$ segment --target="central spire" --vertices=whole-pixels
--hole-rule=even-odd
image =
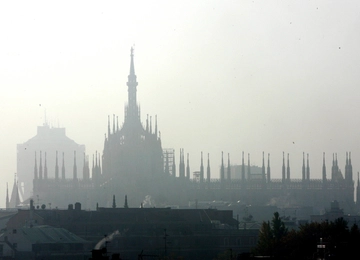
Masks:
[[[130,71],[130,75],[134,75],[136,78],[135,74],[134,63],[133,59],[134,53],[133,55],[134,50],[132,46],[131,49],[131,58]]]
[[[128,77],[128,83],[127,81],[128,91],[128,106],[126,110],[125,119],[134,122],[140,121],[139,109],[137,104],[137,100],[136,96],[137,92],[137,85],[138,85],[135,73],[134,62],[134,50],[132,46],[130,55],[131,59],[130,64],[130,73]]]

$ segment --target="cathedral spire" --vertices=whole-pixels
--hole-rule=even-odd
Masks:
[[[183,149],[180,148],[180,156],[179,171],[179,176],[180,178],[184,178],[185,176],[185,164],[184,160]]]
[[[231,179],[231,173],[230,160],[230,156],[228,152],[228,159],[227,174],[227,179],[230,183]]]
[[[221,173],[220,171],[221,182],[225,181],[224,180],[224,174],[225,176],[224,169],[224,163],[223,156],[223,152],[221,152]]]
[[[13,188],[11,193],[11,197],[9,203],[9,207],[13,208],[17,208],[21,202],[20,199],[18,185],[16,173],[14,175],[14,183]]]
[[[129,208],[128,204],[127,195],[125,195],[124,209],[125,208]]]
[[[306,170],[307,168],[306,173],[306,177],[309,182],[310,178],[310,173],[309,158],[309,154],[307,154],[307,166]]]
[[[302,172],[302,179],[304,182],[305,178],[305,155],[303,151],[303,157]]]
[[[149,132],[149,116],[147,113],[146,126],[146,132]]]
[[[187,153],[187,161],[186,172],[186,176],[188,180],[190,177],[190,173],[189,158],[189,153]]]
[[[268,153],[268,157],[267,172],[267,180],[269,184],[271,180],[271,175],[270,160],[270,153]]]
[[[130,73],[128,77],[128,80],[127,84],[128,88],[128,106],[126,111],[125,120],[130,120],[131,122],[136,124],[136,123],[140,121],[139,113],[139,109],[137,105],[137,97],[136,99],[137,85],[138,85],[135,73],[133,48],[131,48],[131,50]]]
[[[40,157],[39,172],[39,179],[42,179],[43,177],[43,175],[42,172],[43,174],[42,169],[43,171],[42,166],[42,151],[40,151]]]
[[[133,55],[134,49],[135,48],[131,47],[131,56],[130,71],[130,76],[135,76],[134,60],[133,59],[134,53]]]
[[[89,166],[87,158],[86,160],[86,155],[84,151],[83,156],[83,178],[84,180],[88,180],[89,178]]]
[[[34,179],[38,179],[38,170],[37,165],[36,152],[35,153],[35,159],[34,174]]]
[[[152,135],[152,116],[150,116],[150,130],[149,130]]]
[[[58,158],[58,151],[56,151],[56,157],[55,172],[55,178],[57,181],[59,177],[59,173]]]
[[[116,202],[115,195],[113,195],[113,199],[112,208],[116,208]]]
[[[290,181],[290,167],[289,156],[289,152],[287,155],[287,180]]]
[[[113,114],[113,135],[115,132],[115,114]]]

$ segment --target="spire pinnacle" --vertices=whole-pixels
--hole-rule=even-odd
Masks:
[[[133,58],[134,56],[134,49],[135,48],[131,47],[131,56],[130,54],[131,58],[130,71],[130,75],[135,75],[134,62]]]

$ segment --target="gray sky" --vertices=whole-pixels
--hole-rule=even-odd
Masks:
[[[143,123],[147,114],[158,118],[158,127],[161,132],[163,148],[175,148],[177,163],[180,148],[190,155],[191,171],[199,170],[201,152],[210,153],[212,176],[217,177],[222,152],[230,154],[232,164],[240,163],[242,151],[251,155],[251,164],[261,165],[263,151],[271,154],[272,177],[281,178],[282,152],[290,153],[291,178],[301,178],[302,152],[309,153],[312,178],[321,178],[322,154],[326,152],[327,176],[331,175],[332,152],[338,154],[339,165],[344,173],[346,150],[352,153],[354,179],[360,168],[359,118],[360,47],[360,3],[356,1],[181,1],[8,1],[0,3],[0,84],[2,92],[0,96],[0,172],[2,181],[0,185],[0,208],[5,206],[6,181],[12,187],[16,164],[16,144],[25,142],[36,134],[36,128],[44,122],[45,109],[47,121],[53,126],[65,127],[69,137],[78,143],[86,145],[86,152],[90,155],[102,150],[108,115],[116,114],[122,123],[127,95],[126,83],[129,72],[130,47],[135,46],[135,70],[138,77],[138,99]]]

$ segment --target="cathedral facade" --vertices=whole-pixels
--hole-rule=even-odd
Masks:
[[[201,153],[200,169],[190,173],[189,160],[189,155],[185,156],[184,151],[180,150],[179,161],[176,165],[173,151],[162,148],[160,132],[158,131],[156,118],[153,126],[152,119],[148,117],[144,123],[141,122],[140,111],[137,101],[137,88],[138,84],[135,72],[133,49],[130,58],[130,71],[127,84],[128,90],[128,102],[125,107],[124,121],[120,126],[117,117],[108,118],[107,134],[105,136],[103,152],[94,154],[91,167],[87,155],[74,152],[73,164],[71,178],[65,173],[64,164],[56,154],[54,177],[39,178],[39,172],[43,171],[36,158],[33,173],[33,192],[32,196],[35,203],[64,208],[75,200],[81,203],[84,208],[93,209],[98,206],[109,207],[113,206],[114,197],[122,199],[127,196],[129,205],[134,207],[141,206],[153,206],[160,207],[170,205],[188,206],[189,201],[211,201],[218,200],[263,206],[272,205],[283,207],[304,207],[325,208],[332,200],[337,200],[347,212],[357,212],[359,208],[358,202],[360,197],[359,186],[359,180],[355,191],[351,158],[351,153],[346,154],[345,174],[343,175],[337,160],[337,154],[333,155],[331,171],[327,171],[324,157],[322,179],[314,179],[310,178],[309,156],[304,154],[301,172],[302,179],[293,179],[290,174],[289,157],[283,154],[282,179],[271,178],[270,155],[265,158],[264,152],[262,166],[257,168],[259,172],[253,173],[249,157],[246,165],[244,152],[242,156],[242,164],[235,169],[230,162],[230,157],[221,156],[220,179],[211,178],[209,155],[205,159]],[[234,170],[239,171],[235,179]],[[81,170],[82,178],[78,177]],[[80,160],[82,167],[78,167]]]

